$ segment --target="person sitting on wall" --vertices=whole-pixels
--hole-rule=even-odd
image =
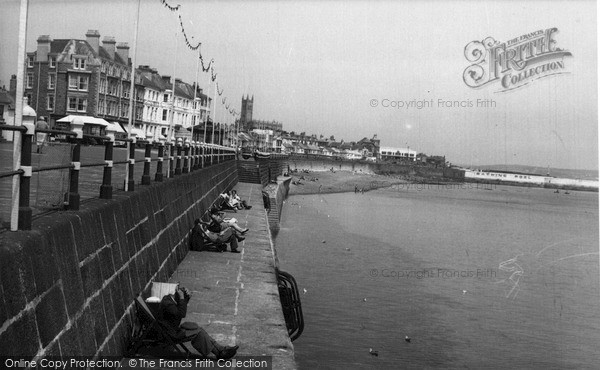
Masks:
[[[232,189],[230,195],[230,204],[239,209],[250,209],[253,207],[249,205],[248,205],[246,201],[241,199],[237,193],[236,189]]]
[[[226,192],[219,195],[219,197],[223,199],[220,208],[226,210],[231,210],[235,212],[237,212],[237,206],[232,205],[231,199],[230,192]]]
[[[216,208],[212,208],[210,214],[210,219],[216,223],[220,223],[221,229],[224,229],[231,226],[234,230],[242,235],[243,235],[250,230],[248,228],[242,229],[237,223],[237,219],[233,218],[224,218],[225,213],[221,211]]]
[[[180,326],[182,319],[187,315],[187,306],[191,296],[190,292],[185,288],[178,288],[174,294],[165,295],[160,302],[158,313],[158,319],[165,327],[168,333],[172,338],[177,339],[185,338],[188,334],[185,329]],[[192,346],[203,356],[207,356],[211,353],[215,355],[217,359],[230,359],[235,355],[239,346],[225,346],[220,344],[214,339],[202,328],[198,326],[198,332],[191,341]]]
[[[226,243],[230,244],[230,248],[232,253],[240,253],[238,250],[238,241],[242,241],[246,238],[237,234],[234,228],[230,227],[223,227],[220,222],[218,218],[213,218],[212,213],[215,209],[211,210],[211,211],[211,220],[207,225],[205,232],[206,236],[213,242],[218,245],[223,245],[225,248],[220,248],[221,252],[226,250]]]

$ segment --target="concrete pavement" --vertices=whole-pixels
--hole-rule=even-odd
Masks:
[[[258,184],[239,183],[236,187],[240,196],[253,206],[251,210],[243,210],[227,215],[237,218],[240,226],[250,228],[245,240],[240,245],[241,253],[203,251],[190,251],[168,282],[178,282],[192,291],[192,297],[189,303],[187,316],[184,321],[196,322],[222,344],[240,346],[237,356],[273,356],[273,369],[295,369],[294,350],[288,335],[280,303],[274,264],[274,253],[261,193],[262,187]]]

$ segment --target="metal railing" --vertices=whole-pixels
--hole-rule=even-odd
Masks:
[[[213,165],[236,159],[236,149],[213,144],[203,143],[180,138],[175,142],[159,141],[156,149],[154,142],[146,140],[136,140],[135,135],[128,139],[116,139],[114,131],[107,130],[107,136],[89,135],[83,133],[83,123],[71,122],[71,131],[47,129],[36,129],[31,119],[27,124],[24,119],[23,126],[0,125],[0,130],[15,131],[13,147],[20,156],[13,164],[12,170],[0,172],[0,179],[12,178],[14,184],[18,183],[18,191],[13,190],[11,197],[11,230],[31,230],[33,211],[30,205],[31,179],[33,173],[56,170],[69,170],[69,190],[65,195],[64,209],[75,211],[79,210],[81,201],[80,186],[80,172],[82,168],[104,167],[98,195],[99,199],[111,199],[113,194],[113,166],[119,164],[127,164],[126,178],[124,180],[124,191],[135,191],[135,165],[140,162],[144,162],[140,185],[145,186],[152,184],[150,163],[157,162],[153,182],[160,182]],[[32,167],[33,136],[38,133],[65,136],[72,150],[69,164]],[[84,139],[95,139],[104,143],[104,160],[81,164],[81,149]],[[128,158],[124,161],[113,161],[114,143],[119,141],[128,142]],[[144,148],[144,160],[135,159],[136,144],[142,144]],[[154,150],[158,151],[156,157],[151,157]],[[167,160],[166,171],[162,165]]]
[[[292,341],[296,340],[302,333],[304,329],[304,322],[301,303],[300,296],[296,281],[292,275],[283,271],[276,269],[279,294],[280,296],[280,300],[289,336]]]

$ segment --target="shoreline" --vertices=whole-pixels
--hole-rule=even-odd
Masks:
[[[441,185],[458,182],[448,179],[436,179],[414,178],[408,179],[402,176],[382,175],[359,172],[345,171],[300,171],[290,174],[291,179],[289,193],[288,195],[300,195],[323,194],[339,193],[360,191],[365,192],[369,191],[401,184],[426,183]]]
[[[530,186],[512,182],[485,182],[467,181],[467,179],[460,181],[448,178],[431,178],[417,177],[413,176],[410,178],[400,175],[381,175],[370,173],[347,171],[315,171],[305,170],[292,173],[286,178],[291,178],[288,195],[304,195],[355,192],[355,186],[359,191],[367,192],[373,190],[399,185],[411,184],[424,186],[431,185],[441,187],[449,185],[464,184],[471,184],[478,187],[489,188],[501,185],[528,188],[535,188],[564,191],[575,191],[598,192],[598,189],[568,187]]]

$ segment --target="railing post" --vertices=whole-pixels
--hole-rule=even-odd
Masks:
[[[197,141],[193,141],[191,142],[192,148],[192,159],[193,157],[192,166],[192,171],[197,170],[198,168],[198,143]]]
[[[182,145],[183,140],[180,136],[178,139],[177,137],[177,155],[176,160],[175,175],[181,175],[182,171],[181,165],[181,161]]]
[[[158,139],[159,141],[157,165],[155,177],[155,181],[158,182],[162,182],[163,180],[163,168],[164,150],[165,146],[164,145],[165,139],[161,137],[161,138]]]
[[[151,152],[153,144],[152,139],[148,139],[147,143],[145,145],[145,157],[144,168],[142,177],[141,181],[142,185],[150,185],[151,183],[150,171],[151,159]]]
[[[200,167],[201,169],[205,167],[205,144],[206,143],[202,142],[200,144]]]
[[[134,191],[135,189],[134,171],[135,163],[135,155],[136,137],[136,133],[133,132],[129,134],[132,141],[129,144],[129,155],[128,172],[127,187],[127,191]]]
[[[81,165],[80,158],[80,152],[81,142],[83,138],[83,128],[84,124],[81,118],[75,118],[71,123],[72,131],[76,134],[72,157],[72,166],[70,170],[70,186],[68,200],[69,205],[68,206],[70,210],[79,210],[80,202],[80,194],[78,193],[79,173]]]
[[[21,149],[21,162],[20,169],[24,171],[21,177],[19,187],[18,230],[31,230],[32,220],[32,210],[30,206],[30,185],[32,173],[32,158],[31,153],[33,136],[35,132],[35,126],[34,122],[36,115],[32,108],[26,105],[23,110],[23,117],[22,126],[26,127],[28,130],[21,135],[22,144]]]
[[[210,165],[212,166],[214,163],[214,144],[210,143],[212,144],[209,144],[210,148],[210,156],[209,154],[210,160]]]
[[[182,173],[188,173],[190,172],[189,167],[189,158],[190,144],[188,139],[186,137],[184,144],[184,157],[183,164]]]
[[[173,142],[171,142],[173,141],[169,142],[169,164],[168,177],[170,178],[174,177],[174,162],[175,146]]]
[[[114,146],[116,129],[112,125],[106,129],[106,130],[109,141],[105,142],[105,166],[103,172],[103,182],[100,188],[100,199],[111,199],[113,187],[112,186],[112,178],[113,156],[113,150]]]

